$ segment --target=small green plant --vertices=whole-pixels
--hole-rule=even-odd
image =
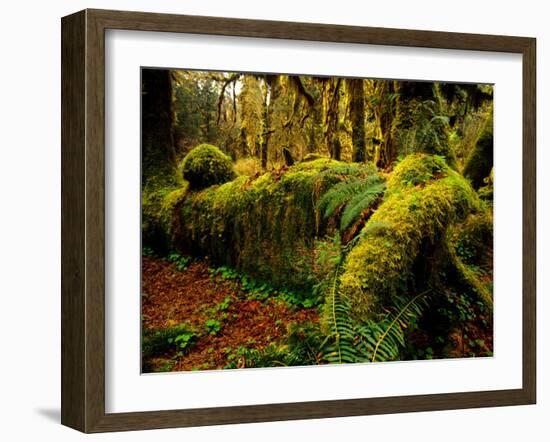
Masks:
[[[189,256],[183,256],[176,252],[172,252],[167,256],[167,260],[170,262],[175,263],[177,271],[182,271],[186,269],[189,265],[193,259]]]
[[[216,335],[222,328],[222,326],[221,322],[215,319],[209,319],[205,321],[205,328],[206,332],[210,335]]]
[[[148,257],[153,257],[155,256],[155,252],[154,251],[151,247],[143,246],[142,249],[142,255]]]
[[[172,337],[168,338],[168,342],[171,344],[175,344],[180,350],[184,350],[188,348],[188,347],[192,345],[197,336],[194,332],[185,332],[181,334],[180,334],[173,338]]]
[[[226,296],[223,301],[218,304],[217,303],[216,309],[219,311],[223,312],[227,311],[231,304],[232,300],[233,299],[229,296]]]
[[[198,336],[190,326],[184,322],[173,327],[149,330],[144,328],[142,339],[142,353],[144,358],[165,355],[175,350],[183,351],[188,349],[197,342]]]
[[[237,281],[240,283],[242,290],[246,292],[247,299],[254,300],[265,301],[268,299],[281,299],[289,305],[306,308],[310,308],[320,304],[323,298],[317,292],[307,291],[279,290],[266,282],[257,280],[239,272],[232,268],[225,266],[209,270],[211,277],[221,276],[224,279]],[[225,303],[229,303],[230,299],[226,298],[222,303],[218,305],[218,310],[224,311]]]

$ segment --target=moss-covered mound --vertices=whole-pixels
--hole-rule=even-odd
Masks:
[[[304,162],[308,162],[313,161],[324,158],[328,158],[327,157],[320,154],[314,153],[309,153],[305,155],[301,161]]]
[[[361,238],[346,258],[341,279],[341,288],[352,304],[354,312],[359,316],[365,317],[395,294],[404,292],[410,287],[409,283],[413,276],[413,266],[427,244],[436,244],[444,240],[447,227],[453,223],[463,220],[479,203],[476,193],[465,179],[447,166],[441,157],[417,154],[409,156],[398,165],[389,179],[384,201],[372,216],[361,232]]]
[[[184,158],[181,166],[184,179],[189,182],[192,189],[202,189],[216,184],[220,184],[233,180],[236,175],[233,169],[233,165],[230,157],[224,154],[221,150],[214,146],[207,144],[201,144],[190,151]]]
[[[179,210],[180,225],[176,235],[178,248],[192,255],[207,256],[215,263],[229,265],[275,285],[300,288],[308,287],[314,283],[316,243],[329,231],[328,222],[321,217],[318,210],[318,201],[326,191],[336,184],[351,177],[358,178],[370,176],[377,173],[373,167],[362,164],[348,164],[324,158],[304,163],[299,163],[289,168],[275,169],[256,178],[241,176],[232,181],[189,194],[182,203]]]

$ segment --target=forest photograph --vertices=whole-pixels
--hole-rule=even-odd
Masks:
[[[493,85],[483,84],[260,73],[141,68],[141,373],[299,366],[482,357],[493,357]]]

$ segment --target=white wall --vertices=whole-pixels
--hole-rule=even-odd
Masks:
[[[361,25],[533,36],[538,38],[538,100],[539,240],[538,329],[539,374],[538,405],[531,406],[273,423],[102,435],[92,436],[97,440],[149,440],[154,437],[193,440],[222,439],[228,441],[299,439],[304,438],[321,441],[347,437],[368,440],[452,441],[477,440],[549,440],[550,386],[544,375],[549,369],[550,352],[548,346],[550,328],[544,317],[549,305],[544,296],[550,282],[542,270],[548,266],[548,233],[542,228],[548,221],[549,202],[543,200],[550,179],[541,172],[550,168],[549,154],[541,148],[549,143],[550,132],[544,124],[550,117],[550,88],[542,79],[549,78],[550,58],[550,31],[545,2],[532,0],[518,2],[490,1],[390,1],[364,2],[349,0],[334,2],[284,0],[248,3],[244,0],[187,2],[171,0],[140,1],[90,0],[19,1],[4,2],[1,14],[0,123],[0,190],[1,194],[0,231],[0,402],[2,419],[0,434],[6,441],[38,438],[63,441],[84,439],[83,435],[59,425],[60,367],[60,46],[60,17],[86,7]]]

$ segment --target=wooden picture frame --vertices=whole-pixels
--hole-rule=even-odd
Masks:
[[[63,424],[84,432],[98,432],[316,418],[529,404],[536,401],[536,173],[536,41],[532,38],[332,25],[98,10],[86,10],[62,18],[62,406],[61,419]],[[523,67],[523,313],[523,384],[519,389],[290,403],[108,414],[105,410],[105,152],[105,29],[135,30],[299,40],[500,52],[521,54]]]

